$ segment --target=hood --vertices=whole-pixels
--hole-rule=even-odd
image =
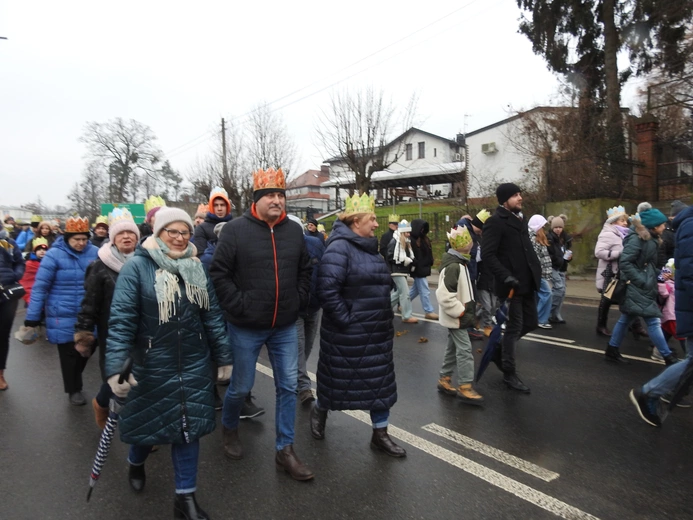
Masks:
[[[631,227],[632,231],[638,234],[639,238],[646,241],[652,239],[653,235],[650,232],[639,220],[633,219],[634,221]]]
[[[441,271],[446,267],[453,264],[467,264],[468,260],[459,257],[448,252],[447,252],[442,255],[441,262],[439,269]]]
[[[686,220],[691,217],[693,217],[693,206],[690,206],[680,212],[674,219],[671,224],[672,228],[675,230],[682,224],[684,220]]]
[[[87,241],[87,244],[83,251],[78,252],[70,247],[69,246],[61,234],[55,241],[49,250],[55,248],[63,251],[73,256],[78,257],[86,253],[91,249],[99,249],[94,245],[89,241]]]
[[[340,220],[336,220],[333,227],[327,242],[328,247],[333,241],[340,240],[346,240],[367,252],[377,254],[378,252],[378,240],[374,237],[362,237],[353,232],[351,229]]]
[[[412,238],[417,239],[429,233],[429,223],[422,219],[414,219],[411,223],[411,229],[412,227],[411,236]]]

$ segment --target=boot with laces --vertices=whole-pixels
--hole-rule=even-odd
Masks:
[[[483,404],[484,400],[483,396],[477,393],[475,389],[473,388],[471,383],[469,383],[460,385],[457,389],[457,396],[463,403],[479,406]]]
[[[452,385],[451,376],[442,376],[438,381],[437,387],[439,391],[445,393],[449,395],[457,395],[457,389]]]

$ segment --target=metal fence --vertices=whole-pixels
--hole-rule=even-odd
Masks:
[[[458,213],[448,212],[439,212],[405,213],[399,213],[400,220],[405,219],[410,222],[420,218],[429,223],[429,237],[433,240],[446,238],[446,234],[457,222],[463,216],[464,212],[461,208]],[[386,231],[388,227],[388,216],[381,216],[377,218],[379,226],[378,230],[375,234],[380,235]],[[329,233],[337,216],[323,220],[327,233]]]

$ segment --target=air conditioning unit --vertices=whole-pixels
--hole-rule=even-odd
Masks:
[[[498,150],[496,147],[496,143],[494,142],[489,142],[491,143],[482,144],[482,150],[481,150],[483,154],[492,154],[497,152]]]
[[[462,157],[461,153],[456,153],[455,156],[455,161],[461,161],[462,159]]]

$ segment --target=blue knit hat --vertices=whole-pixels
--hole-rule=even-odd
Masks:
[[[660,225],[667,222],[668,218],[659,210],[655,208],[651,208],[653,209],[648,209],[638,214],[642,223],[646,228],[651,229],[655,228]]]

